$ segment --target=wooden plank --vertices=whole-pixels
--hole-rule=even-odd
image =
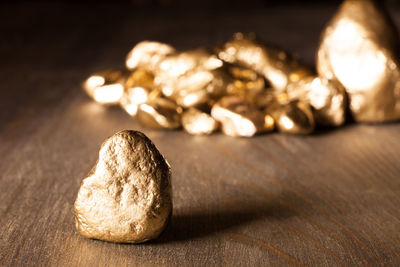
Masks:
[[[107,67],[122,67],[125,54],[135,42],[145,39],[167,41],[181,49],[213,44],[225,40],[234,31],[256,31],[263,37],[298,53],[311,64],[319,33],[334,9],[321,7],[285,8],[239,11],[206,12],[206,10],[164,13],[138,12],[125,6],[98,5],[94,8],[88,5],[24,3],[19,5],[2,4],[0,20],[5,38],[0,42],[4,64],[0,64],[1,91],[0,108],[0,265],[44,266],[196,265],[200,266],[218,265],[327,266],[400,265],[400,163],[400,124],[370,125],[353,125],[304,137],[284,135],[273,133],[249,139],[232,138],[217,134],[207,137],[191,136],[181,131],[154,131],[143,128],[118,108],[104,108],[91,102],[79,88],[79,84],[88,73]],[[172,165],[174,212],[170,225],[158,240],[142,245],[114,244],[82,238],[75,230],[72,208],[81,179],[96,161],[98,148],[105,138],[122,129],[136,129],[142,131],[152,139]],[[394,11],[399,26],[400,10]]]

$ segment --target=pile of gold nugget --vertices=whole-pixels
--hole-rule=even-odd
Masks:
[[[190,134],[210,134],[220,129],[225,135],[247,137],[275,130],[285,133],[298,134],[309,134],[314,132],[316,126],[342,126],[345,122],[348,109],[355,121],[373,123],[400,120],[400,89],[399,38],[392,22],[380,5],[372,0],[345,0],[323,33],[316,58],[317,74],[286,51],[259,41],[253,34],[236,33],[230,41],[211,50],[201,49],[178,51],[168,44],[150,41],[144,41],[137,44],[129,53],[126,60],[126,70],[109,70],[91,75],[82,85],[89,96],[99,103],[106,105],[120,105],[129,115],[133,116],[144,126],[160,129],[177,129],[181,127]]]

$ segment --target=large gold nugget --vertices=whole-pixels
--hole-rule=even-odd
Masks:
[[[337,79],[345,88],[349,96],[350,104],[350,109],[356,121],[361,122],[380,122],[391,121],[400,119],[400,65],[398,59],[399,42],[397,33],[387,15],[375,1],[369,0],[346,0],[341,6],[336,14],[330,22],[322,35],[320,46],[317,55],[317,68],[319,74],[329,79]]]
[[[139,105],[136,116],[140,124],[147,127],[155,129],[175,129],[181,127],[181,120],[182,108],[170,100],[161,97],[159,98],[152,99],[146,103]]]
[[[221,127],[224,134],[231,136],[248,137],[254,136],[255,134],[263,132],[272,131],[274,127],[270,117],[266,118],[264,113],[255,108],[241,98],[236,96],[226,96],[221,99],[215,104],[213,106],[211,112],[212,117],[221,123]]]
[[[169,165],[151,141],[143,133],[125,130],[117,133],[106,140],[101,147],[97,164],[83,180],[74,206],[76,227],[80,234],[86,237],[112,242],[131,243],[138,243],[147,241],[158,237],[165,227],[172,212],[171,187],[170,177],[171,173]]]
[[[283,91],[289,83],[297,81],[311,74],[310,70],[301,64],[289,54],[283,50],[273,46],[265,45],[257,41],[253,35],[244,35],[241,33],[236,33],[231,41],[227,42],[218,53],[218,56],[223,60],[227,62],[240,65],[254,70],[263,75],[277,91]]]
[[[194,108],[190,108],[182,114],[182,125],[185,130],[189,133],[195,135],[208,135],[212,133],[217,130],[219,125],[217,121],[212,117],[208,114],[198,109]]]
[[[83,82],[82,86],[84,90],[92,99],[101,104],[108,105],[117,105],[122,97],[124,92],[124,86],[126,75],[126,71],[116,70],[107,70],[93,74],[89,77]]]
[[[142,41],[135,46],[128,54],[126,60],[126,67],[129,69],[139,68],[143,68],[148,70],[153,71],[157,68],[161,60],[166,56],[175,52],[175,50],[172,46],[163,43],[151,41]]]
[[[313,132],[315,128],[315,124],[313,115],[309,104],[296,100],[286,103],[274,109],[271,113],[275,121],[276,126],[279,131],[284,133],[297,134],[307,135]]]
[[[344,124],[346,116],[346,97],[344,89],[338,82],[321,77],[309,77],[291,84],[286,89],[289,99],[300,99],[304,102],[309,103],[313,109],[313,112],[317,125],[330,126],[339,126]]]

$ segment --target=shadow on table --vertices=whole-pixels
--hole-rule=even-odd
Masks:
[[[271,203],[258,203],[255,205],[234,205],[230,208],[219,211],[188,211],[188,213],[173,215],[169,224],[160,237],[149,244],[158,244],[163,243],[184,241],[216,234],[235,227],[239,227],[252,222],[257,221],[271,217],[283,219],[293,216],[293,210],[286,209],[281,206],[271,206]]]

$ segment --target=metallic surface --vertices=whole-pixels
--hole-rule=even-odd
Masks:
[[[130,115],[135,116],[137,112],[139,105],[147,102],[149,97],[149,93],[154,89],[154,77],[152,73],[148,71],[141,69],[137,69],[132,72],[128,77],[125,83],[125,87],[124,94],[120,100],[121,107]]]
[[[243,68],[236,66],[228,66],[228,72],[232,78],[232,81],[228,85],[226,89],[227,93],[231,95],[236,95],[244,97],[251,99],[255,97],[265,89],[265,82],[264,77],[260,75],[255,71],[251,69],[247,68]]]
[[[286,90],[289,99],[299,99],[303,102],[310,104],[313,109],[313,112],[315,119],[317,125],[330,126],[339,126],[345,123],[346,115],[346,107],[347,101],[345,91],[341,84],[333,80],[329,80],[322,77],[308,77],[295,83],[289,85]]]
[[[150,94],[149,98],[150,100],[143,104],[139,105],[137,112],[136,117],[140,124],[147,127],[155,129],[175,129],[181,127],[181,120],[182,108],[174,103],[173,101],[160,97],[155,97],[153,98]]]
[[[301,64],[293,57],[283,50],[273,46],[263,44],[257,41],[254,35],[244,35],[241,33],[236,33],[231,41],[224,44],[222,48],[218,50],[218,56],[223,60],[230,63],[240,65],[254,70],[263,75],[271,84],[276,90],[280,91],[284,90],[289,83],[297,81],[311,74],[310,70]]]
[[[296,100],[294,100],[271,111],[271,114],[275,121],[276,126],[279,132],[294,134],[301,134],[305,135],[310,134],[314,131],[315,125],[314,118],[309,104]]]
[[[165,96],[174,100],[180,105],[184,107],[190,107],[202,104],[213,98],[219,97],[224,93],[227,81],[227,77],[218,69],[223,66],[223,62],[214,55],[203,49],[197,49],[173,54],[166,57],[159,64],[155,73],[155,84],[161,88],[162,92]]]
[[[164,230],[172,211],[171,188],[170,178],[171,174],[169,165],[151,141],[143,133],[125,130],[117,133],[106,140],[101,147],[97,164],[83,180],[75,202],[74,209],[77,229],[83,237],[98,239],[111,242],[132,243],[140,243],[157,237]]]
[[[150,41],[141,41],[128,53],[125,64],[128,69],[143,68],[152,71],[157,67],[159,63],[166,55],[174,53],[175,49],[170,45],[158,42]]]
[[[101,72],[95,73],[90,76],[83,82],[82,86],[85,92],[94,100],[98,103],[106,105],[118,105],[120,100],[123,96],[125,79],[127,72],[122,70],[106,70]]]
[[[224,134],[231,136],[250,137],[258,133],[273,131],[273,123],[272,126],[265,121],[265,114],[257,109],[249,103],[243,100],[243,98],[235,96],[227,96],[222,98],[212,107],[211,114],[213,118],[221,123],[221,128]]]
[[[206,135],[210,134],[214,132],[218,129],[219,125],[217,121],[211,116],[207,113],[195,108],[190,108],[184,112],[182,116],[182,125],[185,131],[191,134],[196,135]]]
[[[346,0],[329,23],[322,35],[320,46],[317,55],[317,68],[319,74],[329,79],[337,79],[345,88],[349,96],[350,109],[356,121],[361,122],[379,122],[392,121],[400,119],[400,79],[399,48],[398,35],[387,14],[376,1],[368,0]]]

